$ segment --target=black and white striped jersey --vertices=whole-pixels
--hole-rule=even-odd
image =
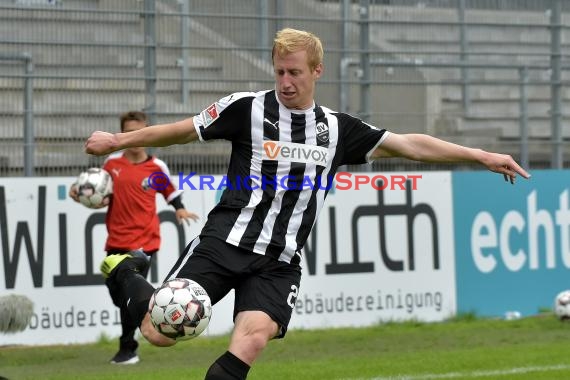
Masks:
[[[209,213],[207,221],[202,231],[202,236],[214,236],[234,245],[286,262],[299,263],[302,249],[321,209],[337,169],[341,165],[367,163],[373,150],[384,140],[388,132],[373,127],[354,117],[316,105],[307,110],[290,110],[280,103],[274,89],[269,91],[235,93],[219,100],[194,117],[193,121],[200,140],[225,139],[232,142],[232,151],[226,179],[228,187],[224,191],[218,205]]]

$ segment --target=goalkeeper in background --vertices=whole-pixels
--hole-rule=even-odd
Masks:
[[[103,266],[122,260],[127,252],[137,255],[137,271],[146,278],[153,257],[160,247],[160,224],[156,208],[156,193],[160,192],[166,201],[176,209],[176,218],[179,223],[199,220],[197,215],[185,209],[181,199],[183,192],[175,189],[168,179],[170,175],[169,169],[165,162],[147,153],[144,148],[135,147],[126,149],[108,156],[103,167],[113,178],[113,191],[106,216],[106,226],[108,234],[105,247],[107,258],[102,264],[102,274],[107,272]],[[139,324],[131,318],[124,301],[125,295],[116,283],[106,279],[106,284],[114,304],[120,309],[122,332],[119,341],[119,350],[109,362],[116,364],[135,364],[140,360],[137,353],[138,343],[134,336]],[[122,133],[136,131],[147,127],[147,115],[139,111],[129,111],[120,116],[120,129]],[[69,192],[70,197],[79,202],[77,187],[72,185]]]

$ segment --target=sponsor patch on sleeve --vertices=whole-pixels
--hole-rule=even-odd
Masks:
[[[219,112],[217,104],[218,103],[214,103],[208,107],[203,111],[201,112],[201,116],[202,118],[204,123],[204,127],[207,127],[215,121],[219,116]]]

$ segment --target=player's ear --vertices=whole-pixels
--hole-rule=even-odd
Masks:
[[[313,71],[315,78],[315,79],[319,79],[322,74],[324,70],[324,66],[323,63],[319,63],[314,69]]]

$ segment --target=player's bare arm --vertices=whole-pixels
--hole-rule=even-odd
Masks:
[[[160,147],[178,144],[185,144],[197,140],[198,136],[191,117],[177,122],[168,124],[157,125],[126,133],[112,133],[97,131],[92,134],[87,140],[85,144],[85,150],[87,154],[104,155],[127,148],[134,147]]]
[[[385,157],[401,157],[417,161],[433,163],[473,162],[481,164],[491,171],[505,175],[505,180],[509,180],[512,184],[518,174],[524,178],[529,178],[530,174],[523,169],[510,155],[505,155],[467,147],[445,141],[428,135],[420,134],[399,134],[391,133],[382,144],[376,148],[371,157],[373,159]]]

